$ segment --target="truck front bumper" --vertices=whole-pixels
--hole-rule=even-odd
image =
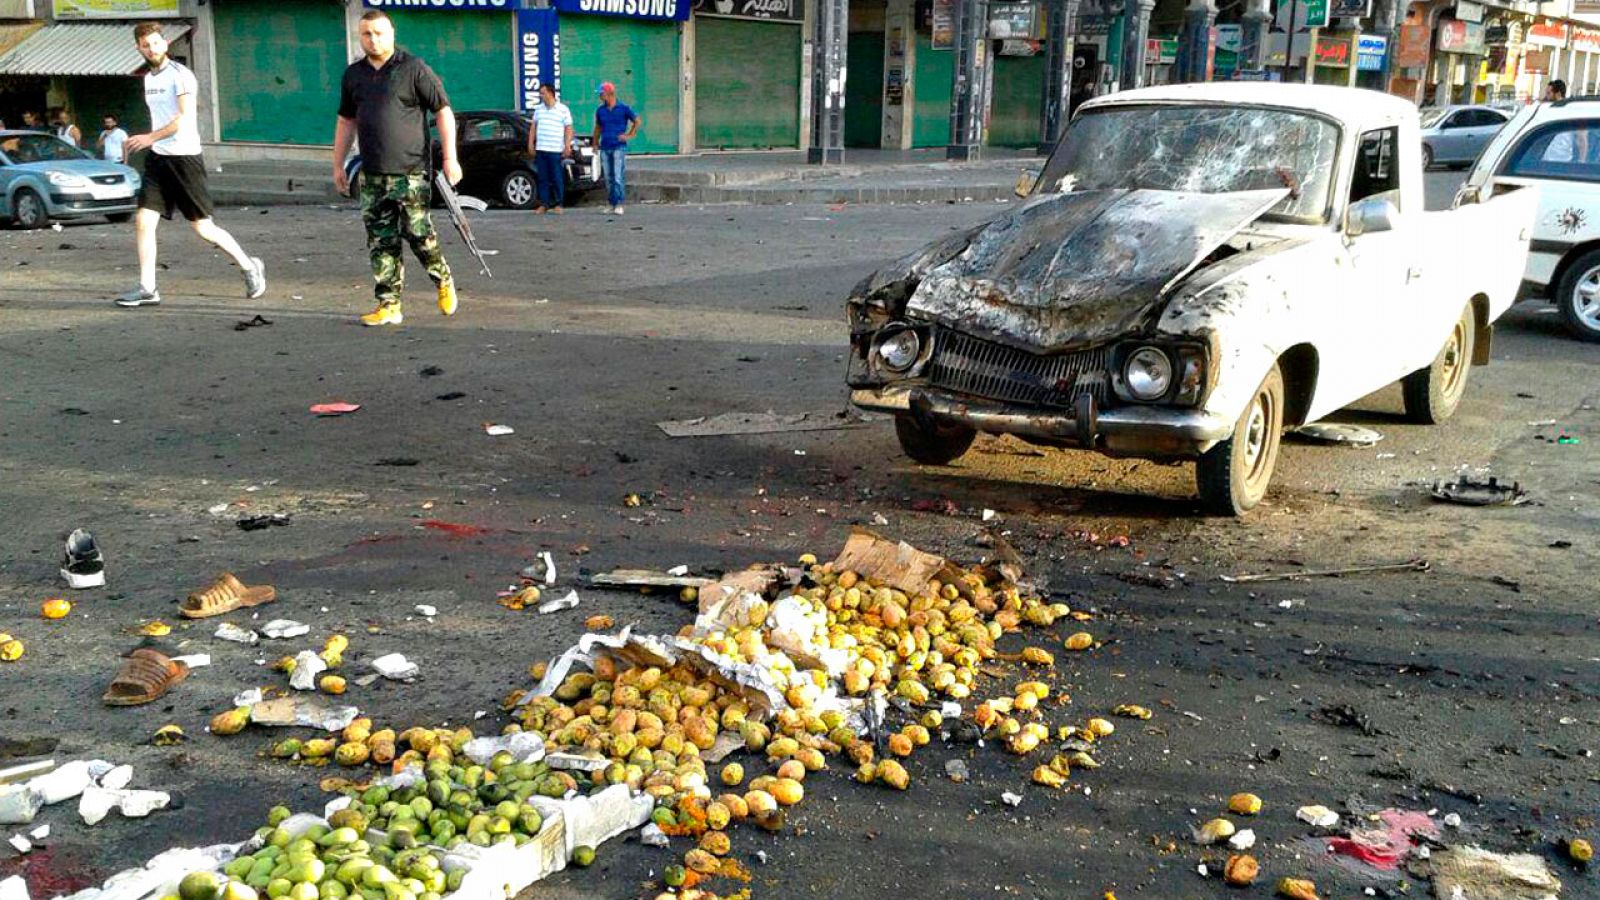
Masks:
[[[1196,457],[1231,435],[1235,423],[1204,411],[1145,406],[1134,406],[1102,411],[1082,401],[1075,412],[1060,412],[977,399],[925,387],[886,387],[877,389],[856,389],[851,392],[851,402],[859,408],[964,424],[982,432],[1013,435],[1042,442],[1098,450],[1108,455],[1160,459]]]

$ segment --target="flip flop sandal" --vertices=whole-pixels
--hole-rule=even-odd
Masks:
[[[189,668],[152,649],[142,648],[133,651],[125,658],[103,699],[108,706],[129,706],[145,704],[154,701],[188,676]]]
[[[180,605],[180,615],[189,618],[205,618],[224,614],[243,607],[250,607],[272,602],[276,595],[274,586],[247,587],[231,573],[223,573],[207,588],[190,594]]]

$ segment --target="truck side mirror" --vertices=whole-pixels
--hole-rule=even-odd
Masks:
[[[1387,197],[1375,196],[1362,199],[1351,206],[1347,213],[1346,233],[1350,238],[1365,234],[1392,231],[1399,216],[1398,207]]]

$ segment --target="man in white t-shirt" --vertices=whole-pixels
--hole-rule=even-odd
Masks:
[[[124,144],[128,137],[126,131],[122,129],[116,117],[111,115],[105,115],[103,119],[103,128],[96,140],[96,145],[103,160],[121,163],[125,161]]]
[[[161,303],[156,286],[157,229],[160,219],[180,210],[200,237],[227,253],[244,272],[246,297],[256,300],[267,290],[263,261],[247,255],[233,237],[214,223],[197,122],[197,81],[190,69],[167,56],[168,44],[157,22],[142,22],[134,28],[134,40],[147,65],[142,86],[154,131],[128,137],[122,146],[128,155],[147,149],[136,219],[137,249],[140,273],[140,284],[116,300],[117,305],[130,308]]]
[[[563,161],[570,156],[573,137],[573,119],[568,107],[557,100],[553,83],[543,83],[538,90],[542,102],[533,110],[533,125],[530,129],[528,150],[534,157],[539,200],[535,213],[543,213],[549,208],[559,215],[563,211],[565,176]]]

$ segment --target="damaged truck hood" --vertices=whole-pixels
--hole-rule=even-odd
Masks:
[[[1283,199],[1289,192],[1279,189],[1214,194],[1152,190],[1117,189],[1046,195],[964,236],[965,247],[940,245],[942,259],[929,268],[907,303],[909,313],[1027,349],[1051,351],[1096,343],[1133,332],[1159,306],[1169,290],[1202,263],[1206,256]]]

